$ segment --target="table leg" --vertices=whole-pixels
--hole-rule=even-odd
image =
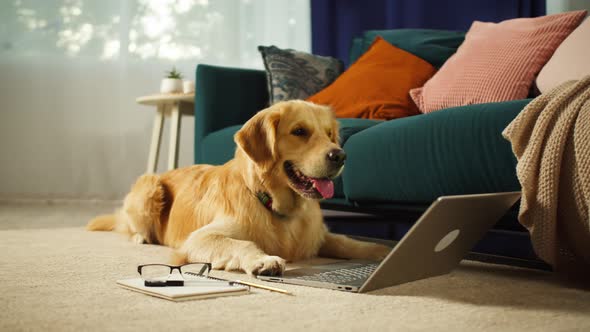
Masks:
[[[176,169],[178,165],[178,152],[179,146],[180,128],[181,120],[180,107],[180,103],[177,102],[172,105],[171,112],[171,124],[169,150],[168,170]]]
[[[151,142],[148,160],[147,173],[155,173],[157,169],[157,165],[158,161],[160,144],[161,140],[163,123],[164,121],[165,112],[164,105],[158,105],[153,127]]]

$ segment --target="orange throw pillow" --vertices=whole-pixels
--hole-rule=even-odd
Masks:
[[[411,89],[423,86],[426,81],[435,74],[436,70],[433,66],[424,60],[412,54],[398,48],[378,37],[366,52],[329,86],[306,100],[319,104],[330,105],[338,118],[362,118],[387,120],[419,114],[419,110],[408,94]]]

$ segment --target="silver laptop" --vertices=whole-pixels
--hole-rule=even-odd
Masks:
[[[437,199],[424,213],[408,232],[395,246],[383,261],[379,262],[352,260],[286,271],[282,276],[257,276],[262,280],[355,292],[364,292],[448,273],[457,265],[483,236],[507,211],[520,197],[520,192],[506,192],[485,194],[450,196],[444,196]]]

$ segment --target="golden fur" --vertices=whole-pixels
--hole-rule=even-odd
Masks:
[[[88,224],[87,229],[115,231],[129,234],[134,242],[161,244],[175,248],[174,263],[197,262],[211,262],[214,269],[241,270],[251,274],[281,274],[287,261],[296,261],[318,255],[331,257],[381,259],[391,250],[385,246],[353,240],[345,236],[330,233],[324,224],[318,200],[298,190],[286,174],[285,162],[289,161],[305,176],[316,178],[333,178],[342,172],[341,164],[336,170],[326,159],[327,152],[339,150],[338,124],[329,108],[302,101],[280,102],[259,112],[240,129],[234,137],[237,147],[234,158],[222,166],[198,165],[173,170],[159,175],[147,174],[140,177],[132,187],[121,208],[113,215],[97,217]],[[271,212],[256,197],[257,192],[267,192],[273,199]]]

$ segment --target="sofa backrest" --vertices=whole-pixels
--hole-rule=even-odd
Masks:
[[[465,38],[465,32],[459,31],[436,30],[426,29],[395,29],[393,30],[369,30],[364,32],[362,36],[353,39],[349,56],[350,64],[354,63],[370,46],[376,37],[380,36],[391,44],[399,48],[415,55],[423,59],[432,64],[435,68],[440,68],[449,57],[454,54]]]

